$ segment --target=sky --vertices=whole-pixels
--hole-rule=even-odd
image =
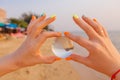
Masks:
[[[53,28],[57,31],[81,31],[81,29],[76,25],[72,19],[72,17],[75,13],[76,14],[80,17],[83,15],[93,18],[95,18],[108,30],[117,31],[115,30],[120,31],[120,0],[0,0],[0,8],[2,8],[6,10],[7,14],[7,18],[14,17],[18,18],[20,17],[22,13],[27,12],[32,12],[37,14],[41,14],[45,12],[47,14],[47,18],[48,17],[52,15],[56,15],[57,17],[56,21],[51,24],[51,25],[55,27]]]

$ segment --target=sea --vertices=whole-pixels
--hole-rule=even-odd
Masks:
[[[98,72],[84,65],[73,61],[69,61],[70,63],[71,65],[72,63],[73,68],[77,71],[80,76],[80,80],[110,80],[110,77],[109,77],[104,74]],[[108,31],[109,36],[112,42],[119,52],[120,52],[120,31]],[[74,47],[75,47],[73,52],[82,56],[88,56],[89,55],[88,51],[79,45],[75,43],[74,42]],[[87,38],[87,35],[83,32],[72,32],[73,34],[82,36],[86,38]]]

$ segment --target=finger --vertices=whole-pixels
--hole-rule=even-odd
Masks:
[[[55,15],[54,15],[50,17],[41,23],[38,24],[38,29],[42,29],[46,27],[46,26],[54,21],[55,21],[56,17]],[[39,26],[40,25],[42,26]]]
[[[88,40],[80,36],[77,36],[72,34],[68,32],[63,33],[65,34],[65,36],[74,41],[80,45],[88,50],[90,50],[91,46],[91,42]]]
[[[108,33],[104,27],[102,27],[104,33],[106,37],[109,37]]]
[[[98,25],[98,28],[97,33],[103,37],[106,37],[106,34],[104,33],[102,25],[98,24],[96,19],[94,17],[93,21]]]
[[[44,40],[45,42],[47,38],[56,37],[60,37],[62,34],[59,32],[44,32],[38,36],[36,42],[37,42],[39,47],[44,43]]]
[[[56,61],[58,61],[58,57],[54,56],[45,56],[43,57],[42,58],[42,62],[46,64],[50,64]],[[60,58],[59,59],[60,61]]]
[[[36,16],[33,15],[31,21],[32,21],[36,20]]]
[[[49,24],[53,22],[56,18],[56,16],[53,16],[49,18],[37,24],[36,24],[31,33],[31,37],[35,38],[35,37],[39,35],[43,29],[45,27]]]
[[[45,31],[47,32],[43,32],[42,35],[43,36],[47,38],[56,37],[60,37],[62,35],[61,32],[51,32]]]
[[[82,16],[82,19],[92,27],[100,36],[105,36],[103,32],[101,31],[103,31],[101,26],[99,25],[93,20],[85,16]]]
[[[29,24],[27,28],[27,31],[28,35],[30,31],[32,27],[33,26],[30,26],[35,19],[36,21],[36,17],[33,15]]]
[[[110,37],[109,36],[105,28],[95,19],[92,20],[94,21],[99,25],[102,27],[103,32],[106,37]]]
[[[32,22],[29,26],[30,26],[29,29],[28,33],[29,33],[34,29],[32,28],[36,26],[35,25],[39,23],[45,19],[46,15],[44,13],[40,18],[36,19],[35,20],[33,16],[32,19],[33,17]]]
[[[95,38],[97,35],[96,31],[89,25],[83,20],[79,19],[77,15],[76,17],[74,14],[73,19],[77,25],[81,27],[86,33],[90,39],[93,38]]]
[[[83,64],[89,66],[90,62],[89,61],[86,57],[83,57],[79,55],[75,54],[71,54],[68,58],[72,58],[70,59]]]

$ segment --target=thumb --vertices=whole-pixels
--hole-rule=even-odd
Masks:
[[[36,20],[36,16],[32,15],[32,17],[29,24],[27,28],[27,33],[30,33],[32,29],[33,25],[32,27],[31,25],[34,20]]]
[[[54,56],[44,56],[43,61],[43,63],[50,64],[56,61],[61,60],[61,58]]]
[[[70,59],[83,64],[85,65],[89,65],[89,59],[88,61],[87,57],[83,57],[79,55],[75,54],[72,54],[68,57],[66,58],[69,59],[70,57]]]

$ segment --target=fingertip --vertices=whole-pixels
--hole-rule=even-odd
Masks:
[[[49,17],[55,19],[56,17],[56,15],[53,15]]]
[[[63,33],[67,36],[70,35],[70,32],[65,32]]]
[[[78,23],[80,18],[75,14],[74,16],[73,14],[73,20],[77,25]]]
[[[85,18],[87,16],[83,15],[82,14],[82,18]]]
[[[63,58],[56,58],[55,61],[59,61]]]
[[[39,18],[40,21],[45,19],[46,18],[46,14],[44,13],[43,12]]]
[[[40,16],[43,17],[41,16],[45,16],[47,15],[43,12]]]
[[[36,19],[36,16],[32,15],[32,20],[31,18],[32,21]]]
[[[82,19],[85,20],[86,20],[87,18],[89,18],[84,15],[82,15]]]
[[[56,20],[56,15],[53,15],[48,18],[48,22],[50,23]]]
[[[93,21],[97,22],[97,19],[94,18]]]
[[[71,57],[68,57],[64,59],[68,61],[71,60],[73,59]]]
[[[76,41],[77,37],[69,32],[64,32],[64,35],[68,38],[74,41]]]
[[[41,17],[42,17],[46,18],[46,14],[44,12]]]
[[[72,34],[69,32],[64,32],[65,36],[68,37],[68,38],[73,40],[76,39],[76,36]]]
[[[73,17],[74,19],[78,19],[79,18],[77,14],[74,14]]]

